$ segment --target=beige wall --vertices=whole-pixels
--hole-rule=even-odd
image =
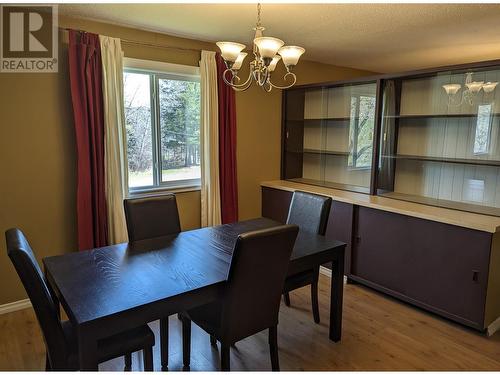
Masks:
[[[2,234],[7,228],[18,227],[25,231],[39,259],[48,256],[72,251],[76,249],[75,192],[75,146],[71,102],[69,89],[66,46],[62,43],[60,47],[60,71],[56,74],[0,74],[0,230]],[[246,92],[237,94],[238,150],[237,154],[239,205],[240,219],[260,216],[260,181],[279,178],[280,166],[281,91],[276,90],[268,94],[257,88],[253,88]],[[60,18],[60,26],[74,28],[135,41],[181,47],[183,49],[168,49],[128,43],[123,44],[125,56],[188,65],[198,65],[200,52],[189,50],[215,49],[213,44],[84,20]],[[303,61],[296,69],[300,83],[318,82],[358,76],[368,72]],[[0,273],[1,277],[0,304],[27,298],[6,255],[4,239],[0,241]],[[200,192],[190,192],[178,195],[179,209],[183,230],[200,226]],[[61,40],[65,39],[66,33],[61,33]]]

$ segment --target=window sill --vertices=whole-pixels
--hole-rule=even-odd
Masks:
[[[155,196],[174,193],[185,193],[189,192],[200,191],[201,189],[201,185],[194,185],[190,186],[181,186],[163,187],[147,189],[143,189],[139,190],[129,191],[128,196],[130,198],[135,198],[151,196]]]

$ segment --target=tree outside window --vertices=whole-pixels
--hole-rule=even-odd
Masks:
[[[367,96],[359,95],[357,96],[351,96],[350,126],[349,147],[350,153],[348,159],[348,166],[352,168],[357,168],[362,169],[371,167],[372,160],[373,138],[373,133],[375,121],[375,112],[376,98],[373,96]]]
[[[192,78],[165,74],[134,70],[124,72],[124,96],[129,178],[129,190],[141,190],[159,188],[165,188],[199,184],[201,174],[200,167],[201,162],[200,147],[200,86],[199,81]]]

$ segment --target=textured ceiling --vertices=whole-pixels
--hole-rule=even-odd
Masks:
[[[271,4],[263,3],[262,8],[262,22],[266,29],[266,35],[281,38],[287,43],[306,47],[305,59],[315,61],[381,72],[395,72],[451,64],[500,58],[500,5],[496,4]],[[61,14],[92,19],[206,41],[227,40],[250,44],[256,17],[256,4],[61,4],[58,9]]]

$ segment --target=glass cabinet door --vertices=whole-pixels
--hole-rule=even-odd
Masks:
[[[285,144],[284,178],[299,182],[369,193],[372,162],[376,101],[376,82],[296,90],[291,90],[286,93]],[[297,152],[297,157],[291,155],[293,147]],[[293,167],[291,160],[295,161]]]
[[[328,153],[325,164],[326,176],[325,181],[331,184],[337,184],[341,187],[356,191],[369,192],[372,165],[373,139],[375,120],[376,98],[376,83],[365,84],[335,87],[329,89],[329,121],[326,130],[326,149]]]
[[[500,81],[500,70],[490,69],[474,71],[451,71],[423,77],[414,77],[385,81],[383,91],[382,119],[377,193],[381,195],[422,203],[495,215],[500,214],[500,139],[499,128],[500,96],[496,83]]]
[[[304,131],[302,143],[303,143],[303,174],[298,181],[315,184],[324,185],[325,181],[325,165],[326,135],[328,112],[328,89],[324,88],[317,88],[319,89],[306,90],[304,97]]]

